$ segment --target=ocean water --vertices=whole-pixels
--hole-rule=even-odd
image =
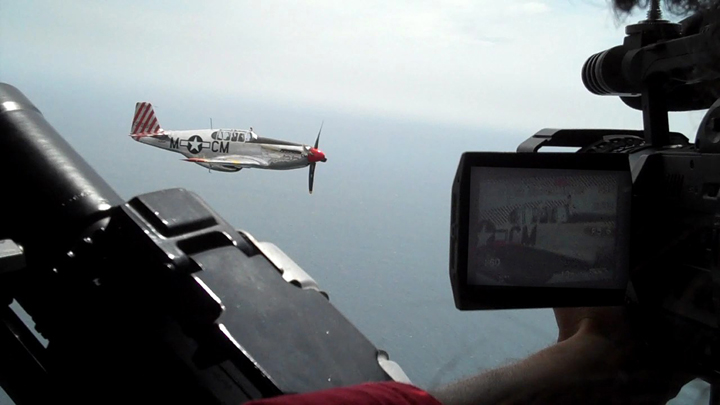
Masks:
[[[273,242],[306,270],[330,296],[330,301],[379,348],[387,351],[391,359],[398,362],[414,383],[427,389],[517,360],[555,342],[557,330],[551,309],[462,312],[454,308],[448,273],[448,250],[451,184],[462,151],[513,151],[517,144],[532,134],[496,129],[461,128],[448,125],[424,123],[410,118],[402,120],[289,106],[273,107],[239,99],[217,99],[211,95],[163,94],[154,101],[160,124],[169,129],[207,128],[207,105],[212,105],[215,126],[254,127],[259,135],[312,144],[321,122],[325,121],[320,144],[329,160],[318,165],[315,175],[315,192],[309,196],[307,189],[307,169],[288,171],[243,170],[238,173],[216,173],[180,160],[181,156],[136,143],[127,136],[137,95],[119,88],[95,94],[74,94],[60,87],[49,91],[29,83],[22,89],[52,123],[124,199],[165,188],[182,187],[197,193],[230,223],[260,239]],[[687,387],[675,403],[706,403],[709,395],[702,383]]]

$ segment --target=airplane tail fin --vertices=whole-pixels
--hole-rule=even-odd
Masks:
[[[131,135],[150,135],[163,133],[163,129],[160,126],[151,103],[147,102],[136,102],[135,112],[131,128]]]

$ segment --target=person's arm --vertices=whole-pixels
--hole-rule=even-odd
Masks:
[[[603,346],[608,343],[601,341],[594,341],[588,338],[578,337],[561,342],[540,351],[514,364],[486,372],[451,384],[430,393],[445,405],[478,404],[522,404],[535,403],[564,404],[591,403],[591,399],[598,394],[611,388],[617,376],[612,374],[592,373],[592,368],[598,368],[607,360],[597,357],[602,354],[609,355],[608,360],[614,356],[613,350]],[[605,397],[600,403],[608,403]],[[593,366],[593,362],[601,363]]]
[[[677,395],[680,389],[690,378],[686,376],[678,376],[675,370],[653,360],[640,351],[627,326],[627,320],[621,308],[569,308],[555,310],[559,331],[558,343],[540,351],[514,364],[486,372],[429,392],[445,405],[488,404],[559,404],[654,403],[663,404]]]

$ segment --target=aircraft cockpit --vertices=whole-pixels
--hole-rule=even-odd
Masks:
[[[257,135],[251,129],[250,131],[238,130],[219,130],[212,133],[211,138],[218,141],[244,142],[257,139]]]

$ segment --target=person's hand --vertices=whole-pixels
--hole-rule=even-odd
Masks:
[[[598,403],[644,403],[663,404],[677,395],[679,391],[693,377],[680,371],[677,365],[668,362],[668,358],[661,353],[651,352],[645,344],[642,337],[632,330],[625,307],[595,307],[591,308],[554,308],[558,331],[558,347],[564,346],[567,357],[568,372],[575,373],[577,386],[607,395],[607,398],[598,398]]]

